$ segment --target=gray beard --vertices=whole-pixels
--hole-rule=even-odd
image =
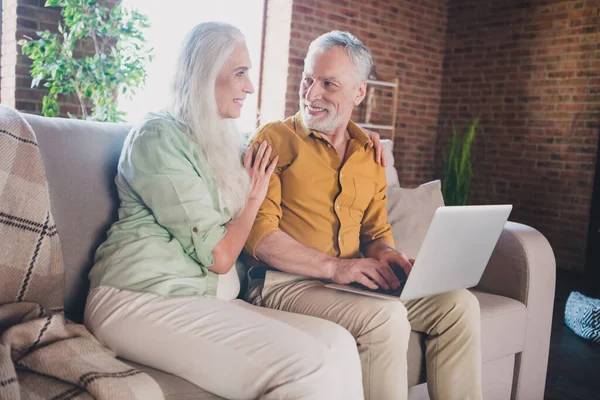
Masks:
[[[303,122],[309,129],[314,130],[320,132],[327,133],[333,131],[336,125],[337,116],[332,116],[328,110],[327,118],[318,120],[309,115],[303,104],[302,106],[301,113]]]

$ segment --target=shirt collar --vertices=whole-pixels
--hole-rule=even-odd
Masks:
[[[347,126],[349,134],[351,139],[354,140],[366,150],[368,148],[370,140],[363,130],[353,122],[350,120]],[[311,135],[322,140],[322,136],[318,132],[310,130],[303,121],[302,116],[300,110],[294,117],[294,125],[295,131],[297,135],[304,139]]]

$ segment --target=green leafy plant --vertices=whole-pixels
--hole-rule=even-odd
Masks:
[[[453,133],[452,140],[448,154],[445,161],[445,175],[442,186],[442,192],[445,204],[446,206],[461,205],[465,205],[468,199],[472,175],[471,152],[471,145],[474,140],[479,119],[475,119],[465,132],[459,132],[453,122]]]
[[[58,95],[76,96],[79,104],[82,118],[101,121],[120,122],[124,121],[125,113],[118,110],[118,95],[129,97],[146,82],[146,64],[152,60],[152,50],[146,47],[143,29],[149,27],[148,18],[136,10],[126,8],[120,5],[109,7],[105,1],[87,0],[46,0],[45,7],[61,7],[62,22],[58,27],[58,33],[53,33],[48,30],[37,32],[38,40],[27,37],[18,42],[22,47],[22,53],[32,60],[30,72],[33,79],[31,87],[35,87],[41,84],[48,89],[48,94],[43,97],[42,114],[46,116],[55,116],[59,113]]]

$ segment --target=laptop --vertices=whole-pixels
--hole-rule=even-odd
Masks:
[[[358,284],[343,285],[339,284],[327,284],[326,287],[379,298],[407,301],[447,292],[476,286],[479,282],[512,209],[512,205],[481,205],[479,206],[444,206],[437,209],[416,257],[411,272],[398,289],[386,291],[382,289],[373,290]]]

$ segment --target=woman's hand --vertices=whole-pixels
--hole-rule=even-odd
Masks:
[[[369,138],[370,142],[369,141],[370,147],[374,147],[375,151],[375,161],[379,164],[386,168],[387,162],[385,155],[385,153],[382,148],[380,140],[380,135],[377,133],[363,128],[362,129]]]
[[[251,188],[247,204],[240,214],[226,224],[227,230],[225,235],[214,247],[212,251],[214,262],[212,266],[208,267],[210,270],[218,274],[224,274],[229,272],[240,254],[255,220],[258,211],[267,193],[270,178],[277,164],[278,157],[275,157],[269,164],[269,159],[271,152],[271,147],[264,141],[258,146],[252,144],[248,146],[243,162],[244,167],[249,175],[251,183]]]
[[[247,149],[244,159],[244,167],[250,176],[251,182],[251,190],[248,198],[262,203],[266,195],[270,178],[277,165],[278,157],[277,155],[269,164],[269,159],[271,154],[272,148],[268,146],[266,141],[263,141],[258,148],[255,156],[254,154],[256,147],[254,144],[250,144]]]

